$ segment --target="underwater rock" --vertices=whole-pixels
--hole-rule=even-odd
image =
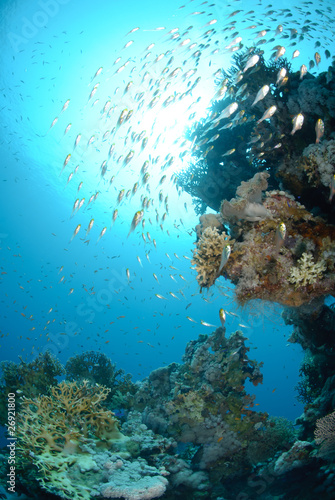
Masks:
[[[112,456],[104,465],[104,473],[103,482],[98,488],[98,494],[95,496],[101,496],[104,498],[123,498],[126,500],[147,500],[160,497],[164,494],[168,481],[164,476],[167,472],[163,470],[160,471],[154,467],[147,464],[145,460],[139,459],[135,462],[131,462],[118,456]]]
[[[282,475],[297,468],[303,467],[307,465],[311,462],[310,452],[311,452],[313,448],[311,443],[307,441],[296,441],[289,451],[282,453],[276,462],[274,467],[274,471],[276,475]]]

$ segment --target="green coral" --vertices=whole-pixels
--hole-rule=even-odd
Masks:
[[[298,266],[293,267],[289,276],[288,281],[296,285],[296,287],[305,286],[308,284],[313,284],[322,278],[322,273],[326,270],[326,266],[323,260],[316,263],[314,262],[313,255],[309,252],[304,252],[301,257],[298,261]]]

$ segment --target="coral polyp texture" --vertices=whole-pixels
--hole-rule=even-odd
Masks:
[[[335,227],[327,224],[321,217],[316,217],[290,195],[282,191],[266,191],[268,172],[257,173],[249,182],[243,182],[237,190],[236,199],[222,201],[219,219],[223,225],[229,226],[229,233],[234,240],[230,257],[220,273],[218,273],[218,254],[224,243],[226,236],[219,238],[218,230],[209,231],[208,226],[202,234],[201,228],[196,231],[201,235],[196,244],[195,256],[201,255],[202,259],[198,258],[196,264],[200,286],[211,286],[221,274],[236,285],[235,293],[239,303],[244,303],[252,299],[264,299],[290,306],[299,306],[315,298],[334,293],[335,283]],[[206,246],[203,235],[206,230]],[[206,258],[206,249],[212,249],[208,253]]]
[[[35,465],[40,473],[38,478],[43,488],[48,491],[59,495],[63,498],[86,499],[90,498],[88,491],[76,478],[76,474],[97,467],[92,457],[87,451],[87,447],[93,447],[101,449],[111,448],[115,442],[121,442],[126,439],[118,429],[118,422],[111,411],[104,409],[102,405],[110,390],[102,386],[96,386],[90,387],[85,380],[80,386],[73,382],[62,382],[57,386],[51,387],[49,396],[40,396],[34,399],[24,398],[21,407],[18,424],[18,433],[20,456],[20,463],[19,468],[25,469]]]
[[[221,235],[216,227],[207,226],[204,230],[201,235],[195,251],[194,250],[192,264],[197,271],[197,280],[201,289],[203,288],[207,288],[213,285],[218,275],[218,271],[222,252],[224,248],[228,243],[229,238],[223,231]]]

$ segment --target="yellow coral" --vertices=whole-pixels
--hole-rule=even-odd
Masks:
[[[196,248],[193,252],[193,260],[190,262],[194,265],[197,272],[197,280],[201,288],[208,288],[213,285],[217,277],[223,248],[229,243],[229,237],[224,232],[220,234],[217,228],[206,227],[196,245]]]
[[[87,490],[80,483],[71,485],[69,474],[77,468],[82,472],[83,468],[94,468],[95,464],[91,459],[91,455],[84,450],[84,446],[95,441],[96,446],[103,447],[109,449],[113,442],[125,439],[118,429],[118,423],[112,412],[104,409],[101,404],[106,398],[111,389],[101,386],[89,386],[87,381],[83,381],[78,387],[76,382],[63,382],[50,388],[51,396],[42,395],[34,399],[23,398],[18,421],[18,446],[20,453],[20,467],[24,469],[32,463],[38,468],[41,482],[43,488],[64,498],[81,500],[90,498]],[[60,477],[59,472],[63,471]]]
[[[316,263],[314,261],[312,254],[309,252],[304,252],[301,257],[298,261],[298,266],[292,268],[288,281],[291,283],[296,284],[296,287],[302,286],[306,286],[308,284],[313,284],[322,278],[322,274],[326,269],[325,263],[322,260]]]

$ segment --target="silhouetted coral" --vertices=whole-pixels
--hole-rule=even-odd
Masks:
[[[129,400],[129,395],[135,392],[135,386],[131,380],[131,375],[126,373],[121,369],[116,370],[116,364],[113,364],[109,358],[103,353],[95,351],[87,351],[69,358],[65,366],[66,378],[71,381],[80,381],[87,380],[94,385],[95,383],[106,386],[110,389],[107,400],[112,403],[113,408],[126,408]]]
[[[49,394],[51,386],[57,385],[57,377],[63,375],[65,371],[63,366],[49,351],[41,352],[33,361],[26,363],[21,357],[19,364],[9,361],[1,361],[0,368],[2,372],[0,382],[0,423],[6,422],[7,409],[5,406],[5,400],[9,392],[15,392],[19,390],[21,395],[32,397],[42,394]],[[20,400],[18,399],[16,404],[20,405]]]

